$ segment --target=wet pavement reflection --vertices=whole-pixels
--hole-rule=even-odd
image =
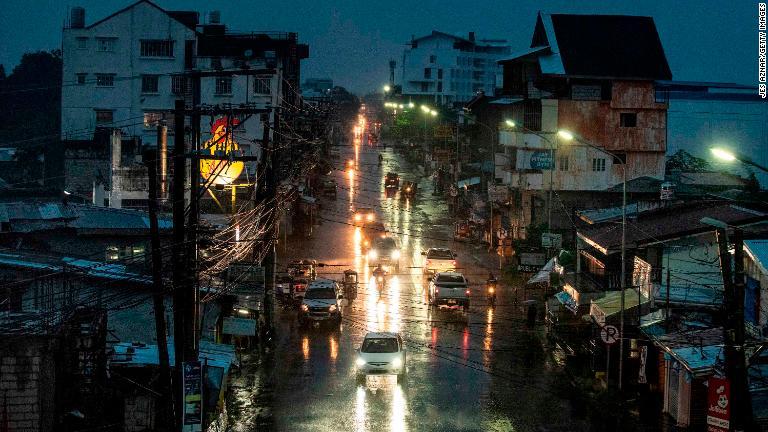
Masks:
[[[371,147],[362,137],[345,149],[336,174],[340,190],[339,200],[322,199],[321,225],[313,231],[313,238],[289,243],[286,248],[279,247],[281,264],[297,258],[313,258],[327,265],[319,269],[319,277],[340,280],[345,269],[358,271],[360,284],[357,298],[346,306],[341,327],[299,328],[294,308],[279,310],[277,343],[270,362],[258,372],[270,390],[268,418],[260,423],[249,420],[236,420],[232,430],[338,431],[510,431],[589,430],[585,423],[573,419],[563,380],[555,364],[541,352],[541,337],[535,329],[526,328],[520,313],[511,305],[512,287],[500,287],[497,307],[490,309],[480,288],[488,273],[484,246],[455,243],[452,239],[452,223],[443,197],[432,195],[431,179],[389,148]],[[459,266],[472,285],[471,308],[467,314],[450,311],[431,310],[427,302],[427,282],[422,273],[422,251],[429,247],[449,247],[458,253]],[[371,379],[359,385],[355,378],[356,353],[367,331],[400,332],[407,348],[407,375],[403,382],[385,378]],[[383,287],[376,282],[363,240],[364,231],[352,223],[352,211],[359,207],[373,207],[389,232],[401,241],[400,267]],[[383,178],[390,171],[419,184],[415,199],[403,199],[399,193],[387,198]],[[384,163],[378,167],[378,152],[384,153]]]

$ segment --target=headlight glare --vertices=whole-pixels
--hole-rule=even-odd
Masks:
[[[364,366],[366,363],[366,361],[360,357],[359,356],[356,360],[356,365],[359,367]]]
[[[402,361],[400,358],[396,358],[392,363],[393,367],[398,368],[402,366]]]
[[[308,310],[308,306],[306,304],[302,304],[301,306],[301,310],[305,312],[309,311]]]
[[[329,312],[331,312],[332,313],[337,311],[337,306],[335,305],[331,305],[329,308]]]
[[[394,259],[399,259],[401,255],[400,251],[398,250],[394,250],[393,252],[392,250],[391,257]]]

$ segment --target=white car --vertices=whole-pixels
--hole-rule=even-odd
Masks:
[[[456,258],[456,254],[449,249],[445,248],[431,248],[421,254],[425,256],[423,266],[423,273],[428,276],[441,272],[452,271],[457,268]]]
[[[368,332],[365,337],[360,348],[357,350],[356,367],[356,374],[358,381],[362,381],[366,375],[384,374],[391,375],[397,375],[398,381],[402,381],[406,372],[406,351],[401,337],[398,333],[384,332]]]

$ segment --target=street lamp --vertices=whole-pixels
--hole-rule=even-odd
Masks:
[[[384,85],[383,87],[384,93],[389,93],[391,91],[391,87],[388,85]]]
[[[744,164],[753,166],[765,172],[768,172],[768,168],[765,167],[756,163],[746,156],[723,148],[715,148],[717,147],[709,149],[716,158],[717,158],[727,162],[738,161]]]
[[[622,169],[622,223],[621,246],[621,274],[620,287],[621,291],[620,296],[620,326],[619,381],[618,386],[620,391],[622,387],[623,376],[624,326],[625,299],[626,279],[626,216],[627,200],[626,187],[627,183],[626,174],[626,160],[622,160],[613,153],[578,137],[570,131],[564,130],[558,130],[558,136],[566,141],[570,141],[575,140],[592,148],[610,156],[621,163]]]
[[[413,107],[414,109],[415,105],[413,102],[409,102],[408,105],[408,107],[412,109]]]

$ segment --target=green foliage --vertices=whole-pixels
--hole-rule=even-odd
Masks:
[[[711,170],[711,165],[707,160],[693,156],[684,150],[680,150],[668,158],[666,164],[666,173],[670,173],[673,169],[678,169],[683,172],[702,172]]]
[[[754,172],[750,172],[745,185],[744,190],[747,192],[755,194],[761,192],[761,186]]]

